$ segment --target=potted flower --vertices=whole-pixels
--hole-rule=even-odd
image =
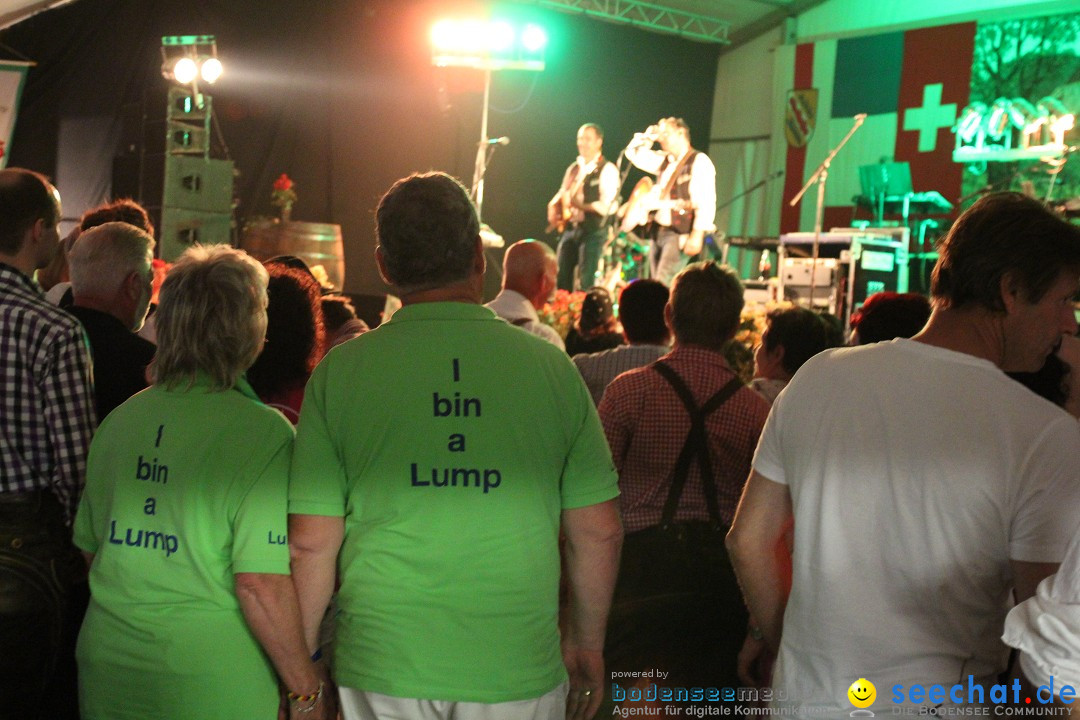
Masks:
[[[290,221],[292,207],[297,199],[297,195],[294,189],[294,184],[287,174],[283,173],[274,181],[271,196],[271,201],[273,205],[279,208],[281,221],[286,222]]]

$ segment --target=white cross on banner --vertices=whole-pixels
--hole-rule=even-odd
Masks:
[[[6,167],[10,153],[10,143],[16,120],[22,91],[25,81],[27,70],[31,63],[11,61],[2,61],[0,65],[0,168]]]

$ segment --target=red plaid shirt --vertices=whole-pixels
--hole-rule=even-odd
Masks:
[[[631,532],[659,524],[677,460],[690,429],[690,418],[684,405],[670,384],[653,369],[646,367],[620,374],[607,388],[598,409],[619,475],[620,503],[625,531]],[[706,419],[720,515],[724,524],[730,526],[744,484],[750,472],[752,458],[770,406],[758,393],[744,386]],[[699,408],[734,376],[721,353],[694,346],[681,346],[661,359],[676,371],[690,389]],[[698,463],[693,462],[676,511],[675,520],[710,520]]]

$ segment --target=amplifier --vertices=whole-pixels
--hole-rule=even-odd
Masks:
[[[846,331],[849,327],[851,314],[861,306],[868,296],[881,291],[908,292],[909,281],[907,229],[889,229],[885,232],[861,231],[845,228],[837,232],[820,233],[818,247],[819,263],[814,273],[813,307],[828,306],[829,310],[843,319]],[[780,292],[784,298],[805,305],[810,305],[809,288],[813,261],[804,256],[812,256],[815,233],[810,232],[787,233],[780,237]]]

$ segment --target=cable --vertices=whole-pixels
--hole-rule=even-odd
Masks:
[[[502,109],[489,104],[489,109],[494,112],[507,115],[519,112],[525,108],[531,99],[536,87],[540,73],[534,71],[533,76],[533,80],[524,100],[519,106],[513,109]]]

